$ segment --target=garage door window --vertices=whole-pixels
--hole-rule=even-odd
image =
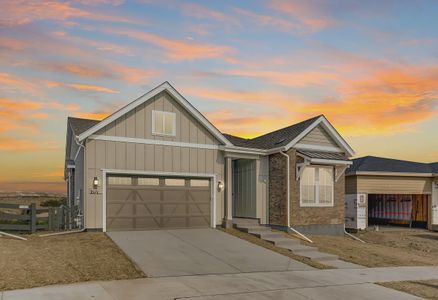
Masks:
[[[108,184],[113,185],[131,185],[132,183],[132,178],[130,177],[118,177],[111,176],[108,180]]]
[[[209,180],[203,180],[194,179],[190,180],[190,185],[193,187],[208,187],[209,185]]]
[[[334,177],[334,171],[332,167],[318,166],[314,166],[310,167],[305,167],[305,168],[300,178],[300,206],[333,206]]]
[[[185,186],[185,180],[183,179],[165,179],[165,185],[168,186]]]
[[[143,186],[158,186],[159,184],[159,178],[138,178],[138,185]]]

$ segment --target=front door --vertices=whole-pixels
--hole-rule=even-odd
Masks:
[[[252,218],[256,218],[256,161],[247,159],[239,159],[233,161],[233,217]]]

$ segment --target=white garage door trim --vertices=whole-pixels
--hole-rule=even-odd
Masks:
[[[128,170],[106,169],[102,169],[103,187],[102,185],[103,201],[102,209],[103,214],[102,221],[103,222],[102,226],[103,232],[106,232],[106,221],[107,217],[106,210],[107,198],[106,200],[107,188],[107,175],[119,174],[130,175],[139,175],[160,176],[167,177],[165,176],[180,177],[205,178],[212,179],[211,190],[211,194],[212,204],[210,209],[211,211],[211,227],[215,229],[216,211],[216,194],[215,189],[217,185],[217,178],[216,174],[185,173],[173,172],[166,172],[146,171]]]

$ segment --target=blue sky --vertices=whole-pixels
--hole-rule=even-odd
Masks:
[[[376,155],[420,161],[438,161],[437,114],[438,62],[438,3],[434,1],[220,1],[89,0],[67,1],[43,0],[11,1],[0,2],[0,165],[0,190],[28,187],[43,189],[63,189],[62,178],[66,117],[71,116],[100,119],[164,81],[169,81],[222,131],[246,137],[252,137],[324,113],[357,152],[357,156]]]

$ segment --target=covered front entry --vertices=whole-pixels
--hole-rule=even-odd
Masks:
[[[107,179],[106,204],[106,231],[141,230],[168,228],[199,228],[211,226],[211,214],[212,200],[211,183],[209,178],[142,176],[109,175]]]
[[[248,218],[256,218],[256,161],[249,159],[237,159],[233,161],[233,217]]]

